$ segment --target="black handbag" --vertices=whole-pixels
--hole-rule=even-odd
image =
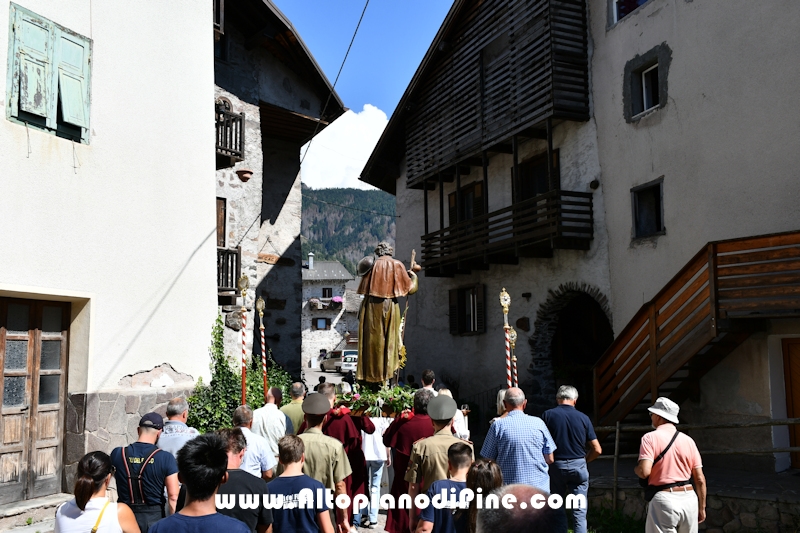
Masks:
[[[649,485],[649,475],[648,478],[639,478],[639,484],[644,490],[644,497],[647,502],[652,500],[656,493],[666,488],[685,485],[688,482],[683,482],[665,485]],[[654,465],[661,460],[669,449],[670,449],[680,432],[676,430],[676,431],[666,448],[657,456],[653,462]]]

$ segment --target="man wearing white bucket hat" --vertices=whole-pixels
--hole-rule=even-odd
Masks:
[[[697,533],[699,524],[705,520],[706,494],[706,484],[699,452],[693,439],[677,430],[679,406],[667,398],[660,396],[649,410],[652,425],[656,430],[643,435],[641,442],[638,463],[634,471],[639,478],[647,481],[646,499],[650,500],[645,533]]]

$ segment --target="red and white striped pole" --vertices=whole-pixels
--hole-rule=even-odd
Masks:
[[[246,372],[247,368],[246,347],[246,331],[247,327],[246,312],[246,308],[243,306],[241,310],[242,316],[242,354],[241,369],[242,375],[241,379],[242,383],[241,394],[241,405],[246,405]]]
[[[508,327],[504,328],[505,336],[505,344],[506,364],[507,386],[509,388],[513,387],[512,380],[512,371],[511,358],[510,339]]]
[[[499,300],[503,310],[504,316],[505,355],[506,361],[507,388],[512,388],[512,371],[511,348],[512,341],[510,333],[511,329],[508,322],[508,315],[511,299],[505,288],[503,288],[500,294]]]
[[[241,394],[241,405],[246,405],[246,374],[247,364],[246,341],[247,320],[246,319],[246,292],[249,285],[249,278],[243,274],[238,281],[238,286],[242,295],[242,306],[241,310],[242,322],[242,374],[241,379],[242,383]]]
[[[260,322],[260,327],[259,325],[261,340],[261,353],[263,377],[263,392],[265,405],[267,401],[268,389],[268,378],[267,376],[265,330],[263,319],[263,311],[265,307],[265,303],[262,297],[259,297],[256,302],[256,309],[258,310]]]

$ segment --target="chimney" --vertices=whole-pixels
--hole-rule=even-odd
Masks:
[[[313,252],[309,252],[308,257],[308,268],[311,270],[315,269],[314,268],[314,256]]]

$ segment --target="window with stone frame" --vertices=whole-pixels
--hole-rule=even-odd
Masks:
[[[313,320],[314,330],[331,330],[331,318],[315,318]]]
[[[333,296],[333,289],[331,288],[325,287],[323,288],[322,289],[322,298],[332,298]]]

